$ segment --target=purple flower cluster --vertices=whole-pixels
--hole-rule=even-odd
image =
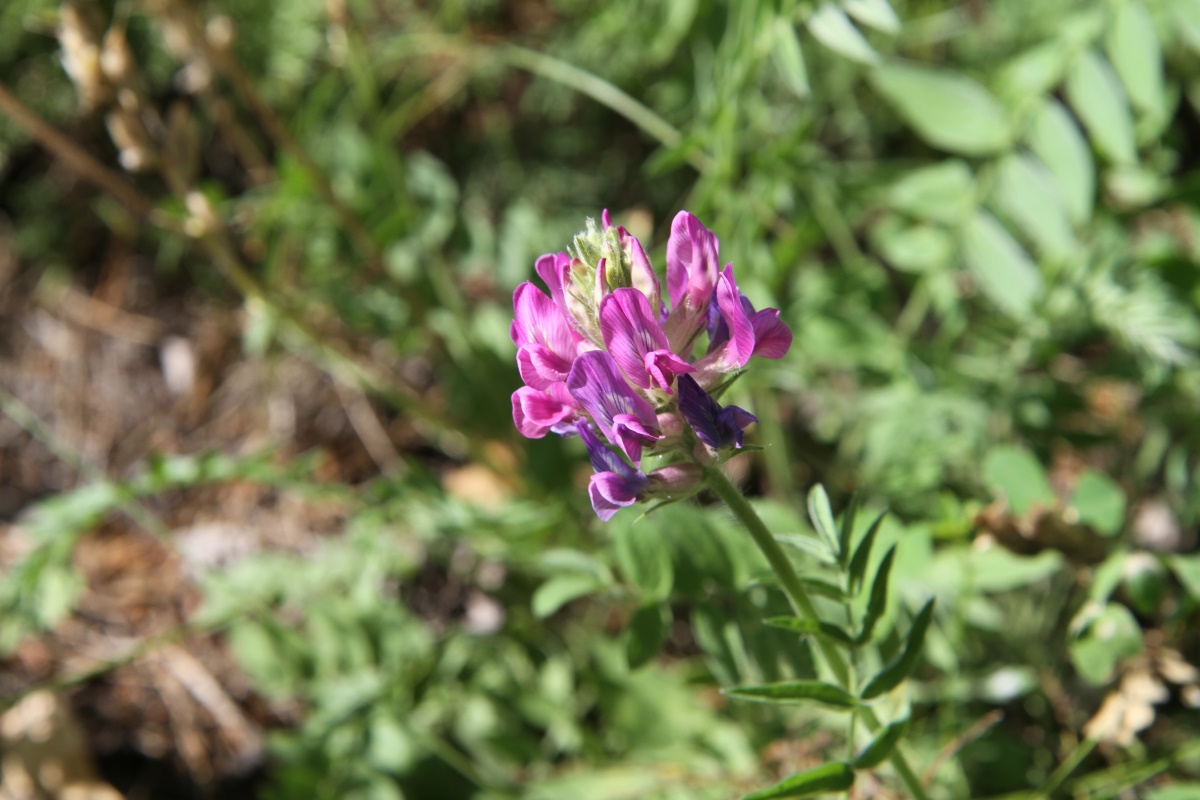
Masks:
[[[667,246],[667,282],[669,305],[661,295],[660,283],[639,241],[621,226],[613,226],[606,210],[600,227],[591,219],[568,252],[541,256],[534,267],[549,289],[549,296],[529,281],[514,290],[514,318],[510,333],[517,350],[517,366],[525,385],[511,396],[516,428],[527,437],[580,434],[595,470],[588,489],[594,510],[605,521],[621,508],[651,497],[676,497],[695,488],[701,476],[700,462],[716,460],[729,448],[742,448],[744,428],[757,418],[738,406],[723,407],[707,392],[728,374],[742,369],[752,356],[781,359],[790,347],[793,336],[775,308],[758,311],[738,289],[731,264],[719,270],[717,237],[689,212],[682,211],[674,218]],[[673,462],[647,473],[641,471],[643,455]],[[705,354],[692,359],[696,341],[703,331],[709,339]]]

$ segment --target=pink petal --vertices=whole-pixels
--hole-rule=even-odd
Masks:
[[[566,317],[567,309],[563,291],[565,276],[571,261],[569,254],[565,252],[543,255],[535,261],[535,270],[549,289],[552,299]]]
[[[691,373],[695,371],[695,367],[667,350],[655,350],[646,354],[644,358],[644,369],[650,377],[652,383],[669,394],[674,394],[669,387],[675,375]]]
[[[718,238],[688,211],[680,211],[673,220],[667,247],[667,273],[669,296],[673,307],[678,307],[687,295],[694,306],[698,307],[710,297],[717,280],[718,264]]]
[[[741,298],[734,276],[732,265],[727,265],[720,275],[717,286],[716,295],[718,306],[730,332],[729,341],[724,345],[725,353],[720,360],[733,368],[741,368],[747,363],[753,353],[755,345],[755,335],[753,326],[741,302]]]
[[[573,359],[563,358],[542,344],[523,344],[517,351],[517,364],[522,380],[530,387],[540,390],[547,389],[551,384],[565,381],[569,373]]]
[[[758,312],[751,317],[751,322],[754,332],[755,342],[753,354],[764,358],[779,359],[784,357],[792,344],[793,336],[788,326],[778,318],[780,313],[778,309],[768,308]]]
[[[527,386],[517,390],[512,396],[513,417],[515,426],[526,438],[542,438],[553,426],[566,420],[575,413],[575,409],[551,392],[537,390]]]
[[[647,373],[646,356],[650,351],[667,350],[667,340],[662,327],[655,318],[648,301],[642,292],[634,288],[623,287],[615,290],[601,301],[599,314],[602,337],[606,346],[623,373],[634,384],[642,388],[650,388],[651,380]]]
[[[519,285],[514,292],[513,299],[515,317],[510,329],[510,335],[516,345],[535,344],[543,345],[562,358],[572,359],[576,351],[576,344],[580,337],[571,328],[564,314],[554,301],[529,281]]]
[[[630,495],[628,483],[619,476],[611,472],[593,474],[589,484],[589,495],[594,511],[602,521],[609,521],[621,508],[633,505],[637,500],[636,492]]]

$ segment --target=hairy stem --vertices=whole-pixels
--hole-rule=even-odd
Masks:
[[[737,487],[733,485],[717,467],[705,467],[706,483],[730,509],[747,530],[769,563],[797,615],[806,619],[818,620],[815,608],[791,561],[764,523]],[[826,663],[840,685],[853,694],[857,688],[851,684],[849,664],[835,645],[821,637],[813,637]],[[928,800],[923,785],[900,750],[896,748],[890,757],[892,765],[915,800]],[[864,706],[860,708],[860,715],[867,727],[874,732],[882,727],[872,708]]]

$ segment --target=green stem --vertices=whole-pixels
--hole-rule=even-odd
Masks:
[[[706,483],[722,500],[745,527],[769,563],[797,615],[808,619],[819,620],[816,610],[790,559],[738,488],[733,485],[717,467],[705,467]],[[856,688],[851,685],[849,665],[835,645],[821,637],[813,637],[826,663],[840,685],[848,691],[854,692]],[[924,787],[900,750],[896,748],[890,757],[892,765],[915,800],[928,800]],[[882,726],[871,708],[862,705],[860,712],[863,721],[871,731],[878,731]]]

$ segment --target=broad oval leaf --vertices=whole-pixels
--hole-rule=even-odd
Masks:
[[[1153,21],[1144,4],[1138,0],[1129,0],[1119,6],[1109,34],[1107,52],[1134,105],[1143,111],[1154,114],[1161,113],[1165,105],[1163,87],[1163,66],[1162,55]]]
[[[795,704],[800,703],[814,703],[838,710],[849,710],[857,705],[856,699],[843,689],[834,685],[814,680],[793,680],[767,684],[740,686],[724,691],[731,697],[758,702]]]
[[[949,159],[908,173],[893,184],[888,191],[888,203],[893,208],[922,219],[938,222],[954,223],[960,221],[974,206],[975,183],[973,174],[969,166],[961,160]]]
[[[1184,40],[1193,50],[1200,51],[1200,0],[1172,0],[1169,4],[1173,19],[1177,24]]]
[[[830,49],[847,58],[864,64],[873,65],[878,64],[880,60],[879,55],[841,9],[831,2],[824,2],[807,20],[807,28],[817,40]]]
[[[1002,96],[1016,100],[1043,95],[1060,83],[1065,74],[1069,59],[1069,53],[1058,40],[1052,40],[1015,56],[1001,67],[996,83],[997,90]]]
[[[920,655],[936,601],[932,598],[924,606],[915,619],[909,633],[904,649],[900,655],[867,683],[862,692],[862,699],[868,700],[890,691],[900,684],[910,673]]]
[[[876,89],[927,143],[947,151],[974,156],[988,155],[1007,149],[1012,143],[1012,127],[1004,108],[981,84],[959,73],[908,65],[891,64],[872,71],[871,82]]]
[[[843,8],[860,23],[889,34],[895,34],[899,32],[901,27],[901,22],[888,0],[843,0]]]
[[[1076,242],[1063,198],[1052,175],[1044,164],[1034,156],[1026,153],[1015,153],[1000,161],[994,197],[995,203],[1006,217],[1017,224],[1044,255],[1054,257],[1072,253],[1076,248]]]
[[[1065,201],[1070,218],[1076,225],[1086,222],[1091,217],[1095,191],[1095,174],[1093,157],[1081,132],[1069,113],[1061,103],[1053,99],[1047,99],[1033,117],[1028,139],[1029,146],[1048,167],[1053,175]]]
[[[815,794],[848,790],[853,786],[855,779],[854,770],[845,762],[835,762],[795,775],[767,788],[744,796],[741,800],[776,800],[780,798],[794,798],[811,796]]]
[[[983,293],[1002,310],[1018,320],[1028,317],[1035,301],[1042,293],[1042,280],[1040,274],[1025,252],[1007,231],[987,211],[978,211],[964,229],[962,241],[963,256],[967,266],[975,277]]]
[[[601,589],[602,585],[594,576],[581,573],[567,573],[555,576],[543,584],[535,591],[531,601],[532,611],[537,618],[549,617],[567,603]]]
[[[1132,164],[1137,160],[1132,117],[1121,85],[1107,61],[1094,50],[1087,50],[1080,57],[1068,75],[1066,91],[1069,102],[1081,119],[1097,149],[1113,162],[1120,164]]]
[[[908,718],[887,725],[859,754],[854,760],[853,765],[855,769],[871,769],[883,762],[894,750],[903,737],[908,725]]]
[[[1010,445],[998,445],[988,452],[983,463],[983,479],[995,494],[1004,498],[1012,514],[1023,515],[1030,511],[1036,503],[1047,507],[1054,504],[1056,497],[1050,485],[1044,469],[1032,453],[1023,448]]]

